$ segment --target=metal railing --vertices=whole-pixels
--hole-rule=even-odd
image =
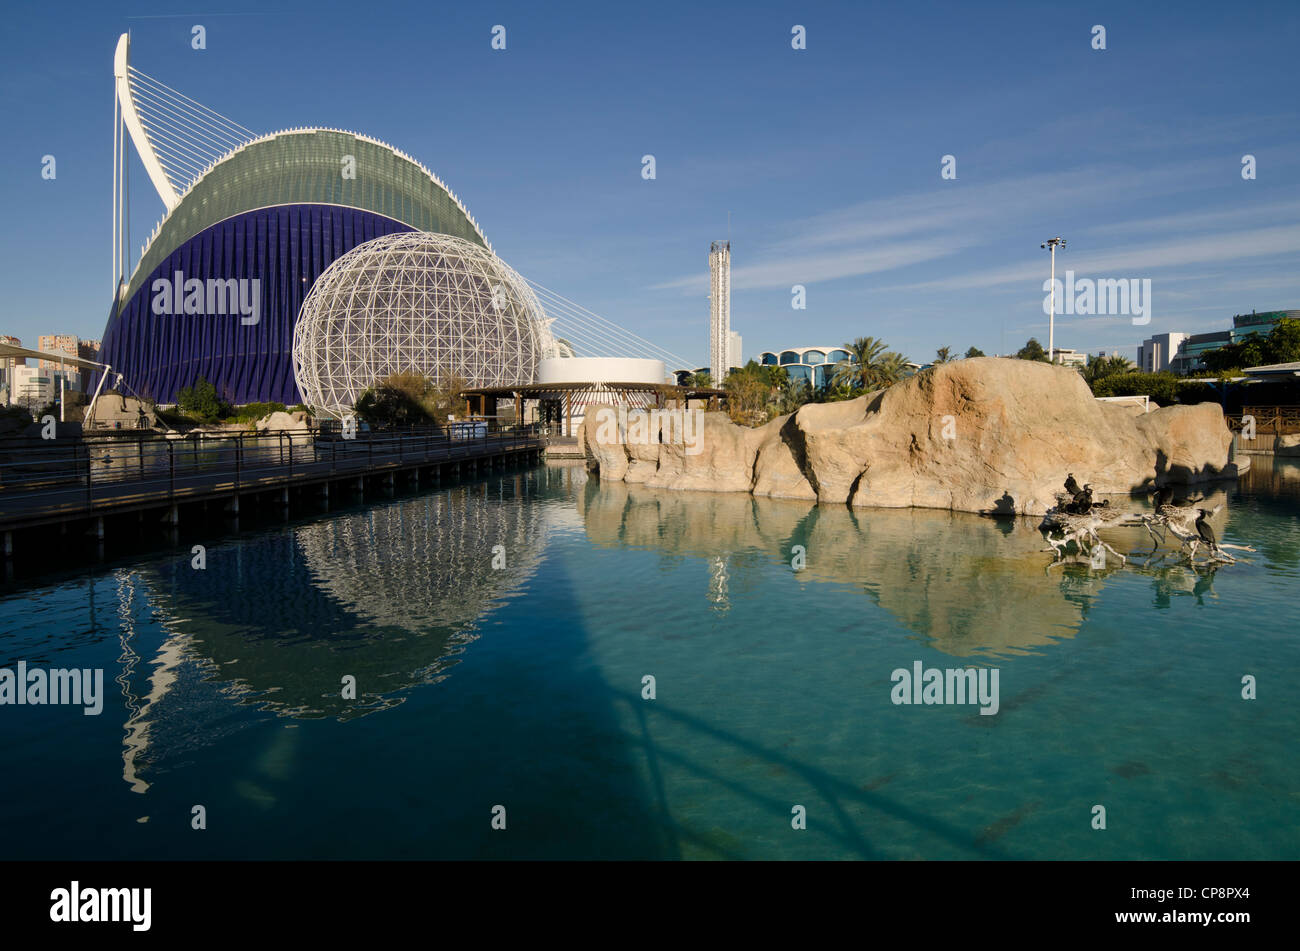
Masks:
[[[1279,437],[1300,434],[1300,414],[1276,411],[1294,409],[1287,407],[1244,407],[1242,414],[1224,416],[1234,439],[1234,447],[1237,451],[1271,453],[1278,449]]]
[[[6,520],[142,504],[181,501],[189,497],[266,488],[345,475],[471,458],[539,446],[537,437],[523,429],[486,432],[467,438],[431,428],[357,433],[352,438],[330,429],[191,434],[177,439],[149,433],[136,440],[89,437],[72,443],[9,447],[0,453],[0,519]]]

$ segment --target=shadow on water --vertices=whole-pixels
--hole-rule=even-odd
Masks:
[[[661,763],[669,764],[692,776],[729,791],[771,817],[774,825],[788,821],[791,802],[768,794],[733,775],[724,774],[708,762],[655,742],[651,735],[652,718],[661,717],[734,751],[742,752],[771,768],[778,768],[807,784],[819,796],[836,824],[827,835],[847,853],[865,859],[884,858],[871,842],[872,827],[883,815],[926,832],[977,858],[1007,859],[1016,857],[992,845],[992,836],[972,838],[969,831],[909,807],[897,800],[856,785],[812,763],[804,761],[720,727],[688,712],[677,710],[658,701],[650,705],[636,695],[615,692],[611,695],[633,713],[639,725],[637,740],[654,776],[653,784],[659,821],[666,822],[673,838],[684,839],[723,859],[762,858],[771,856],[752,855],[720,845],[673,818],[664,788]],[[848,808],[851,804],[866,807],[878,814],[855,819]]]

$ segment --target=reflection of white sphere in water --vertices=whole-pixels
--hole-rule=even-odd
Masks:
[[[338,414],[349,411],[363,391],[374,382],[395,373],[413,371],[435,380],[457,373],[472,387],[507,386],[532,382],[539,359],[553,354],[555,346],[539,301],[522,278],[485,247],[460,238],[432,232],[404,232],[368,240],[337,259],[317,279],[302,306],[295,326],[292,350],[295,380],[305,402],[317,410]]]
[[[471,485],[363,512],[341,515],[299,529],[296,539],[314,583],[341,606],[369,622],[422,634],[436,628],[449,628],[460,634],[493,607],[495,602],[532,576],[545,545],[546,528],[542,506],[530,498],[494,499],[493,484]],[[493,568],[494,547],[500,545],[505,568]]]

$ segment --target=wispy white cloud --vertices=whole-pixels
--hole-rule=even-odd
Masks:
[[[1152,272],[1214,262],[1255,258],[1268,258],[1300,252],[1300,225],[1287,225],[1199,236],[1160,244],[1143,244],[1075,255],[1058,254],[1057,265],[1058,278],[1069,268],[1078,276],[1141,278],[1153,277]],[[1041,257],[1000,268],[974,270],[933,281],[894,286],[891,290],[948,290],[991,287],[1022,283],[1040,289],[1045,279]]]
[[[781,236],[757,248],[754,263],[733,270],[732,281],[735,290],[773,288],[885,273],[945,258],[977,246],[992,245],[1032,228],[1037,234],[1046,209],[1066,209],[1064,216],[1053,211],[1052,218],[1070,218],[1069,209],[1077,208],[1095,212],[1098,207],[1131,205],[1139,198],[1194,189],[1223,174],[1219,162],[1204,160],[1173,166],[1133,169],[1111,163],[970,185],[963,182],[938,183],[929,191],[865,201],[791,222]],[[976,282],[965,276],[894,286],[895,290],[941,289],[952,286],[995,286],[1036,277],[1042,268],[1036,259],[994,270],[982,269]],[[707,293],[708,276],[702,271],[652,285],[652,290],[676,290],[697,294]],[[1248,212],[1234,209],[1204,216],[1201,227],[1248,217]],[[1177,216],[1135,223],[1131,231],[1178,228]]]
[[[960,246],[954,239],[942,244],[931,241],[892,243],[883,246],[789,257],[733,269],[731,279],[733,289],[741,290],[791,286],[888,271],[953,254]],[[709,282],[708,275],[704,273],[682,278],[656,286],[656,289],[681,289],[701,293],[707,293]]]

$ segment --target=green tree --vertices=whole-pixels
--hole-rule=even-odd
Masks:
[[[1089,355],[1085,366],[1081,371],[1085,381],[1091,385],[1104,377],[1119,373],[1131,373],[1136,371],[1136,366],[1128,359],[1119,355],[1103,356]]]
[[[1220,374],[1273,362],[1269,344],[1269,339],[1257,333],[1253,333],[1244,339],[1204,353],[1200,359],[1204,368],[1212,373]]]
[[[751,359],[744,367],[733,370],[727,377],[723,386],[728,395],[727,406],[728,412],[734,422],[751,426],[761,425],[778,413],[781,397],[789,378],[785,368],[761,365]]]
[[[1269,363],[1284,363],[1300,361],[1300,320],[1293,318],[1282,318],[1273,327],[1268,337],[1264,355]]]
[[[981,350],[973,346],[966,351],[965,358],[985,357],[985,353]]]
[[[1049,362],[1046,352],[1042,346],[1036,339],[1031,337],[1024,346],[1015,355],[1017,359]]]
[[[883,387],[889,386],[902,380],[911,374],[912,367],[904,355],[890,351],[883,355],[877,366],[876,373],[876,382],[878,386]]]
[[[230,406],[219,398],[215,385],[199,375],[193,386],[181,388],[177,398],[177,408],[193,418],[210,421],[229,415],[232,411]]]
[[[1177,402],[1180,379],[1169,370],[1151,374],[1136,372],[1112,373],[1097,379],[1092,385],[1094,396],[1119,396],[1146,395],[1161,405],[1169,405]]]
[[[850,360],[837,364],[832,379],[835,384],[845,383],[856,388],[871,389],[877,385],[878,367],[888,347],[884,342],[869,336],[856,338],[852,343],[846,343],[843,347],[850,355]]]
[[[690,377],[688,385],[694,387],[705,388],[712,387],[713,383],[711,373],[706,371],[702,371],[694,374]]]
[[[936,359],[933,361],[934,365],[938,365],[950,362],[954,358],[950,346],[939,347],[936,353]]]
[[[777,405],[777,415],[784,415],[795,412],[804,404],[812,401],[814,395],[811,385],[808,381],[790,378],[785,383],[778,394]]]
[[[354,408],[358,417],[373,425],[398,426],[433,424],[441,425],[458,409],[460,392],[466,387],[465,380],[456,373],[447,372],[439,373],[437,382],[421,374],[411,371],[402,371],[377,381],[365,390],[357,400]]]

